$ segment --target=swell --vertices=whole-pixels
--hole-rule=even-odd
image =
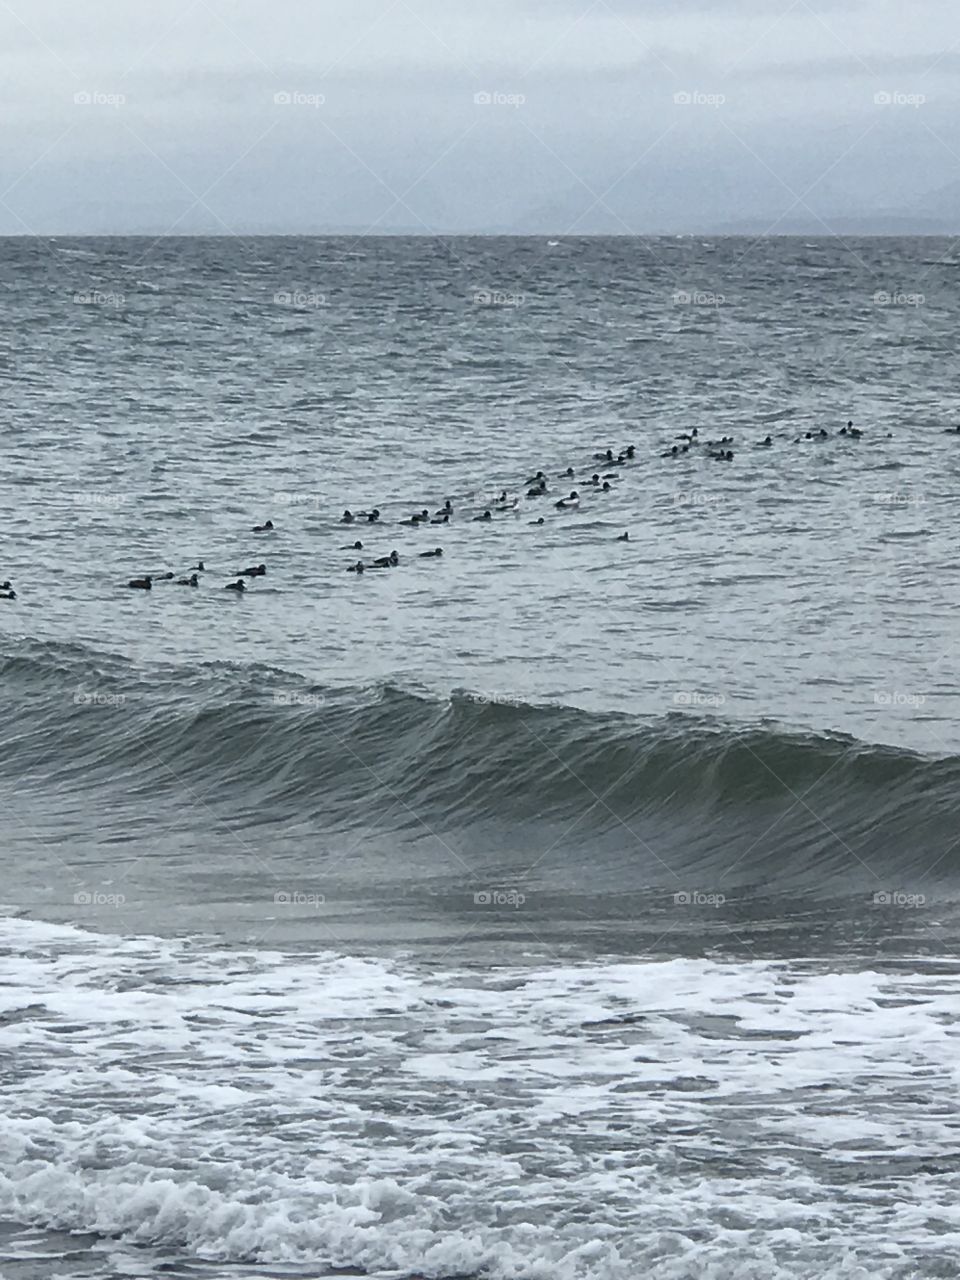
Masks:
[[[669,850],[671,867],[737,866],[748,879],[782,883],[861,871],[935,874],[949,881],[960,869],[954,822],[960,759],[929,757],[832,733],[789,732],[772,723],[741,724],[677,714],[651,721],[572,708],[489,700],[462,691],[444,699],[387,685],[341,690],[310,684],[269,666],[135,667],[124,659],[74,646],[28,644],[0,658],[6,698],[6,725],[0,746],[0,782],[21,796],[34,792],[125,809],[202,794],[206,811],[260,827],[299,821],[343,831],[472,833],[474,839],[536,843],[544,830],[563,832],[558,858],[581,862],[593,850],[618,850],[625,861],[655,869]]]

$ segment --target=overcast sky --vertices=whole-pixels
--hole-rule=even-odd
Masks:
[[[28,0],[0,0],[0,231],[7,233],[316,231],[349,227],[377,231],[667,231],[754,224],[760,229],[841,229],[860,217],[907,219],[936,230],[960,217],[960,9],[955,0],[452,0]]]

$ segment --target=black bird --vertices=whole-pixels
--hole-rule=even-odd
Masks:
[[[383,568],[394,567],[399,564],[399,555],[394,549],[389,556],[377,558],[372,562],[372,566],[376,568]]]

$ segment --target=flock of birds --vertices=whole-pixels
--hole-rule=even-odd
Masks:
[[[724,436],[718,441],[706,440],[707,456],[722,461],[733,461],[735,454],[727,446],[735,442],[733,436]],[[660,455],[664,457],[677,457],[688,453],[691,447],[702,444],[697,428],[693,428],[690,433],[684,433],[676,438],[686,443],[673,446]],[[814,431],[809,431],[795,437],[794,443],[830,439],[830,434],[824,427]],[[858,440],[862,438],[864,431],[855,427],[852,421],[848,421],[846,425],[838,431],[838,436]],[[772,447],[774,443],[773,437],[768,435],[758,443],[759,447]]]
[[[601,469],[580,480],[578,489],[573,489],[553,502],[553,507],[560,512],[580,509],[582,493],[610,493],[622,470],[636,460],[636,447],[628,445],[616,453],[610,448],[593,454],[592,462],[601,464]],[[718,461],[728,462],[734,460],[733,436],[724,436],[718,440],[703,439],[697,427],[676,437],[678,443],[661,452],[661,457],[678,459],[695,451]],[[432,512],[425,508],[399,521],[400,525],[414,528],[448,525],[454,515],[453,501],[448,497],[440,508]],[[496,514],[515,512],[520,504],[520,496],[510,496],[503,489],[490,505],[471,517],[474,522],[490,523]],[[397,566],[401,562],[396,550],[385,556],[380,556],[370,561],[358,560],[346,567],[348,572],[361,574],[370,569],[382,570]],[[533,500],[553,497],[545,471],[539,470],[525,480],[526,499]],[[339,522],[343,525],[382,525],[380,509],[375,507],[368,511],[345,510]],[[794,443],[830,439],[830,433],[821,428],[797,436]],[[860,440],[864,432],[849,421],[837,434],[852,440]],[[557,478],[562,481],[576,479],[577,471],[569,465]],[[419,558],[443,556],[441,547],[419,553]],[[756,444],[763,448],[774,447],[774,437],[768,435]],[[363,551],[364,543],[358,540],[340,550]],[[629,531],[617,536],[616,541],[629,542]],[[531,525],[544,525],[545,518],[540,515]]]
[[[553,501],[553,507],[560,512],[578,510],[581,504],[581,492],[610,493],[622,470],[635,461],[635,446],[629,445],[616,453],[610,448],[593,454],[592,461],[602,467],[579,481],[579,486]],[[678,459],[693,453],[727,463],[734,460],[733,437],[724,436],[718,440],[703,439],[696,427],[676,437],[678,442],[661,453],[662,458]],[[169,581],[188,588],[198,588],[205,565],[200,559],[182,578],[169,571],[142,575],[129,580],[126,585],[133,590],[152,591],[155,582]],[[399,525],[414,528],[449,525],[455,513],[452,499],[447,498],[438,510],[424,508],[399,521]],[[521,499],[502,489],[494,501],[470,518],[477,523],[491,523],[496,515],[517,511]],[[347,566],[347,571],[359,575],[369,570],[388,570],[400,565],[400,556],[395,549],[388,554],[365,560],[359,558]],[[368,511],[344,511],[339,524],[346,526],[364,525],[381,529],[384,523],[380,508],[373,507]],[[222,589],[240,595],[247,589],[247,580],[265,576],[268,569],[263,562],[237,572]],[[539,470],[524,482],[526,500],[553,498],[546,474]],[[828,430],[820,428],[797,435],[793,443],[831,439]],[[852,440],[860,440],[864,432],[849,421],[836,435]],[[17,594],[10,581],[0,583],[0,600],[17,600]],[[273,521],[268,519],[251,529],[254,534],[268,535],[276,531]],[[418,559],[441,558],[444,550],[438,546],[418,553]],[[571,465],[556,477],[562,481],[574,480],[577,473]],[[760,448],[773,448],[774,438],[769,435],[755,443]],[[364,551],[364,543],[359,539],[340,550]],[[542,515],[528,523],[541,526],[546,522]],[[629,542],[629,532],[617,536],[616,541]],[[947,429],[947,434],[960,434],[959,426]]]
[[[455,513],[452,499],[448,497],[440,508],[432,512],[426,507],[397,522],[402,526],[413,528],[448,525]],[[492,523],[495,515],[517,511],[520,501],[519,496],[509,496],[507,490],[501,490],[494,500],[471,518],[474,523]],[[400,556],[394,549],[389,555],[377,557],[370,561],[358,560],[346,567],[348,572],[362,574],[370,569],[381,570],[399,566]],[[635,446],[629,445],[616,456],[611,448],[593,455],[593,460],[610,467],[620,468],[635,460]],[[344,511],[340,519],[342,525],[364,524],[375,526],[383,524],[380,509],[375,507],[368,511]],[[538,499],[551,496],[546,474],[539,470],[525,481],[527,499]],[[612,471],[605,474],[596,472],[580,482],[582,488],[609,493],[619,473]],[[568,496],[560,498],[552,504],[558,510],[576,510],[580,504],[580,493],[572,489]],[[420,559],[442,557],[443,550],[440,546],[418,553]],[[363,551],[365,546],[360,539],[340,550]],[[560,479],[572,479],[577,475],[573,467],[568,467],[561,475]],[[542,516],[529,523],[541,526],[546,522]],[[617,540],[629,541],[629,533],[623,533]]]

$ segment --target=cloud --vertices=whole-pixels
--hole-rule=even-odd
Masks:
[[[937,186],[951,160],[937,138],[952,139],[960,122],[954,87],[960,54],[935,52],[960,42],[960,12],[938,0],[872,0],[621,0],[301,0],[205,0],[198,4],[99,0],[93,9],[60,0],[7,0],[0,8],[0,104],[9,127],[0,136],[0,164],[16,219],[59,230],[151,225],[183,213],[183,180],[195,191],[216,183],[209,201],[227,224],[280,229],[411,217],[389,203],[409,187],[418,218],[449,229],[522,224],[524,212],[543,208],[571,218],[583,210],[574,195],[578,177],[599,190],[615,187],[629,217],[678,217],[706,182],[732,214],[768,199],[764,165],[793,185],[809,182],[835,161],[831,199],[880,201],[892,155],[915,190]],[[926,93],[923,113],[876,109],[878,92]],[[620,179],[631,168],[659,184],[655,206]]]

